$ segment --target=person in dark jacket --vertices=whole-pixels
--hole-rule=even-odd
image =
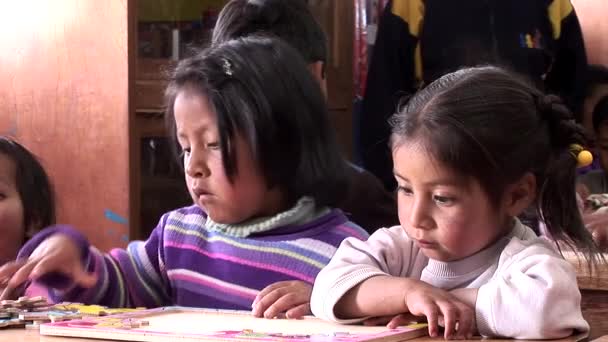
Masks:
[[[388,189],[394,188],[395,181],[392,174],[392,164],[388,148],[389,128],[387,120],[396,110],[399,103],[420,88],[447,73],[465,66],[488,64],[499,65],[528,76],[544,91],[561,96],[572,111],[577,112],[582,103],[585,73],[587,63],[582,35],[576,14],[569,0],[469,0],[455,1],[433,0],[393,0],[388,2],[381,18],[369,70],[361,115],[360,147],[364,167],[380,178]]]

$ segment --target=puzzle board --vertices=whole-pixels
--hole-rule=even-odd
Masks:
[[[329,342],[389,342],[400,341],[425,335],[429,332],[425,324],[416,324],[394,330],[390,330],[385,327],[369,327],[353,325],[341,325],[328,322],[309,316],[299,320],[254,318],[249,311],[216,310],[176,307],[166,307],[157,309],[145,310],[111,316],[97,317],[87,317],[82,319],[40,325],[40,335],[50,335],[151,342],[156,341],[261,341],[306,342],[318,341]]]

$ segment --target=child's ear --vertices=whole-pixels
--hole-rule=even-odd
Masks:
[[[509,216],[516,216],[520,214],[531,205],[533,204],[536,198],[536,178],[531,172],[527,172],[517,181],[508,186],[505,192],[504,201],[504,207]]]

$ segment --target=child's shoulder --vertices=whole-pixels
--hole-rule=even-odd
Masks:
[[[501,263],[509,263],[509,264],[525,260],[530,263],[539,262],[540,259],[554,258],[563,259],[560,255],[553,241],[546,237],[542,236],[537,236],[532,229],[518,221],[517,224],[512,233],[510,239],[501,253]]]
[[[256,239],[280,241],[313,240],[328,243],[336,247],[346,238],[353,237],[362,240],[367,239],[369,235],[365,230],[355,223],[349,220],[340,209],[330,209],[317,217],[305,223],[298,224],[294,225],[290,224],[271,230],[266,234],[256,235]]]
[[[416,255],[419,251],[419,249],[407,235],[401,226],[393,226],[391,227],[381,228],[376,230],[375,232],[365,239],[359,239],[360,241],[349,240],[351,245],[358,246],[357,248],[389,251],[390,253],[394,252],[398,254],[406,251],[410,251],[412,255]]]
[[[342,223],[336,225],[330,228],[341,231],[350,237],[351,236],[363,240],[367,239],[369,237],[369,233],[364,229],[356,223],[348,219],[340,209],[336,209],[333,211],[337,212],[344,217]]]
[[[186,225],[204,225],[207,218],[207,214],[197,205],[193,205],[185,207],[179,208],[168,212],[163,215],[161,219],[161,225],[165,226],[169,224],[181,226]]]
[[[354,237],[360,240],[365,240],[369,237],[369,233],[355,222],[350,220],[344,212],[340,209],[334,208],[324,215],[315,220],[318,223],[313,231],[318,235],[328,234],[335,234],[343,236],[343,238]]]

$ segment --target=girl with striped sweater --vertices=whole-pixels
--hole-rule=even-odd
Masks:
[[[310,313],[310,295],[315,276],[328,262],[343,239],[351,236],[361,239],[368,237],[365,231],[347,219],[341,211],[333,208],[344,192],[346,166],[334,139],[321,90],[297,52],[279,40],[262,37],[250,37],[230,41],[210,48],[180,62],[172,74],[166,93],[168,126],[182,155],[186,182],[195,205],[165,213],[147,241],[133,241],[124,249],[115,249],[105,254],[92,247],[78,231],[67,226],[55,226],[42,231],[23,247],[17,259],[0,268],[0,278],[6,285],[1,297],[17,296],[15,288],[27,281],[47,287],[53,301],[74,301],[120,307],[177,305],[229,309],[252,309],[256,316],[274,317],[283,312],[290,318]]]

